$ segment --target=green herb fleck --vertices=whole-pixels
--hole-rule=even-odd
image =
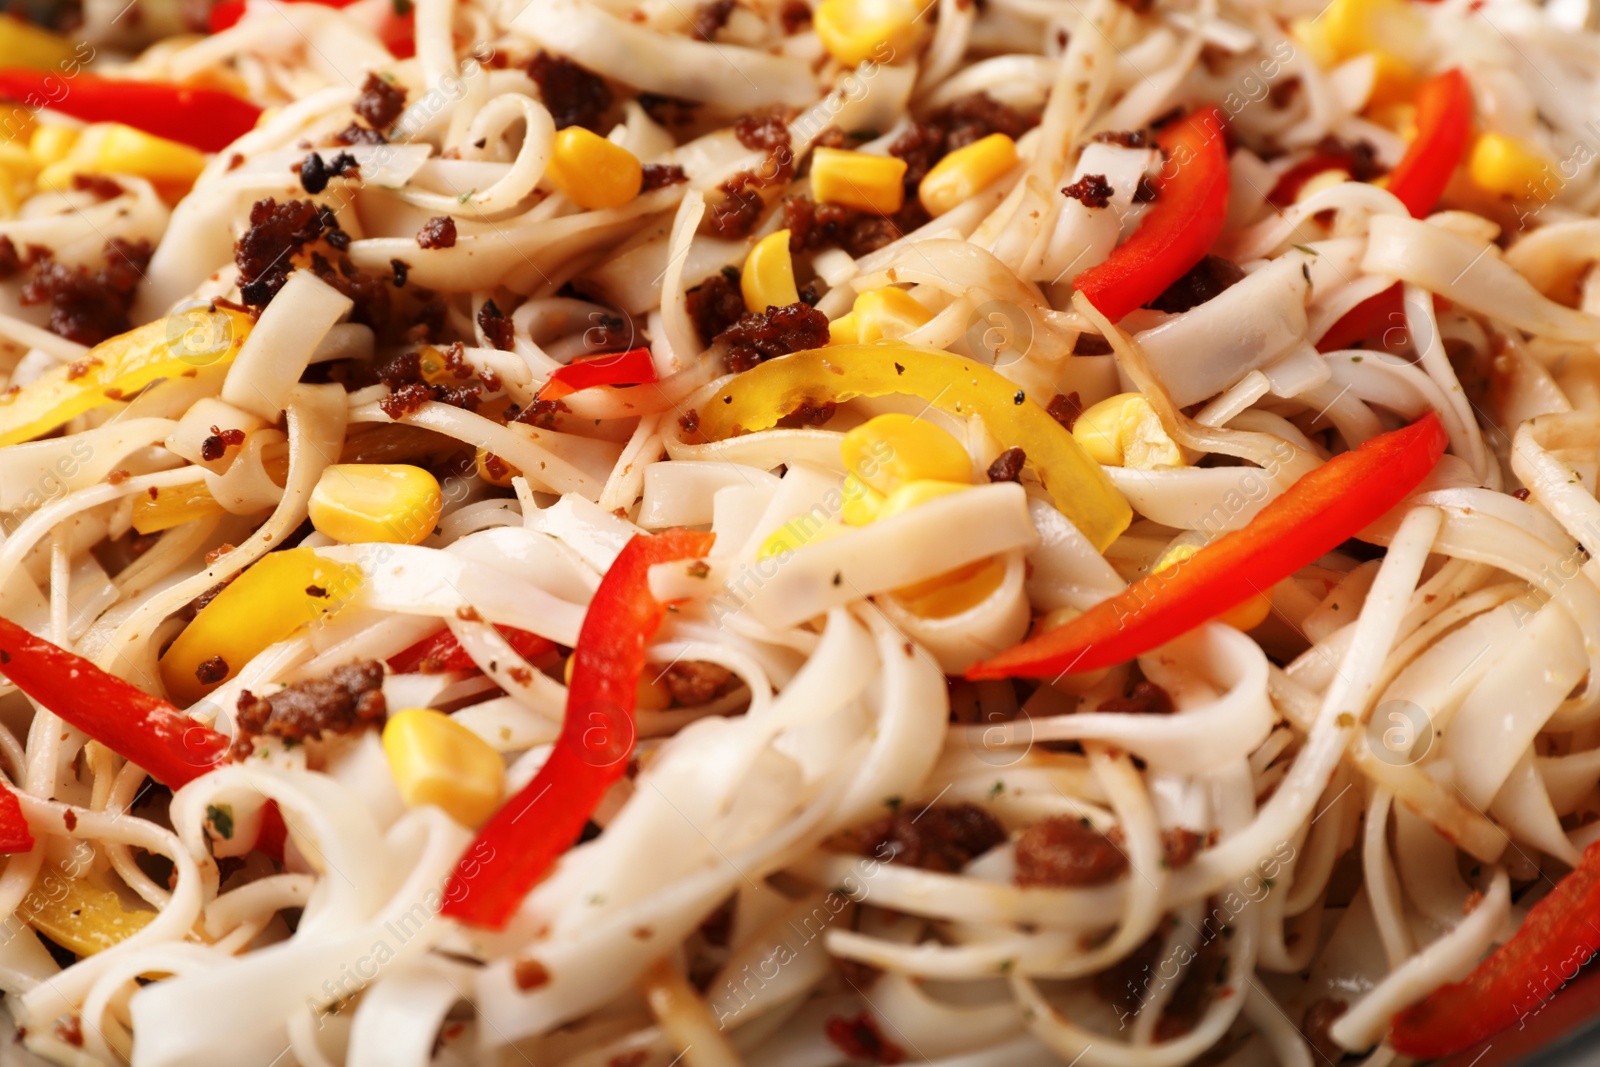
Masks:
[[[234,830],[234,819],[231,805],[222,804],[220,805],[208,805],[206,811],[206,818],[218,837],[227,840],[231,840]]]

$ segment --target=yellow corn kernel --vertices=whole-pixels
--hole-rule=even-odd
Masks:
[[[582,208],[592,210],[620,207],[638,196],[642,183],[642,168],[638,159],[625,149],[582,127],[570,126],[559,131],[555,137],[552,157],[545,173],[552,184]]]
[[[877,416],[846,433],[840,446],[846,470],[874,490],[887,495],[908,483],[925,480],[970,483],[972,479],[972,464],[966,449],[952,435],[923,419],[897,413]]]
[[[918,31],[916,23],[921,8],[912,0],[822,0],[813,13],[813,26],[828,53],[845,66],[855,66],[870,58],[881,64],[888,64],[905,55],[915,43]]]
[[[1374,123],[1399,135],[1407,141],[1413,140],[1416,135],[1416,109],[1414,104],[1402,102],[1375,107],[1367,111],[1367,117]]]
[[[761,313],[771,306],[786,306],[800,302],[794,275],[792,256],[789,248],[790,230],[782,229],[767,236],[756,243],[748,254],[741,273],[741,291],[748,311]]]
[[[900,339],[930,321],[935,316],[906,291],[895,287],[883,287],[862,292],[856,297],[852,313],[855,319],[855,340],[860,343],[869,343],[886,338]]]
[[[906,483],[887,495],[876,513],[874,521],[882,521],[899,515],[929,501],[969,489],[969,483],[926,479]]]
[[[661,667],[647,664],[636,688],[636,710],[661,711],[670,707],[672,703],[671,692],[661,679],[665,672]],[[565,683],[570,686],[573,673],[574,655],[569,655],[565,661],[563,673]]]
[[[1324,190],[1351,180],[1351,175],[1345,170],[1336,168],[1318,173],[1303,183],[1296,193],[1295,202],[1299,203]]]
[[[155,910],[129,906],[117,891],[87,878],[73,876],[63,867],[51,864],[42,869],[17,909],[18,917],[36,930],[80,957],[85,957],[115,946],[142,930],[156,915]]]
[[[819,147],[814,149],[810,177],[812,196],[816,202],[839,204],[862,211],[890,215],[900,211],[904,203],[904,176],[908,165],[902,159],[834,148]]]
[[[53,33],[19,18],[6,17],[0,20],[0,68],[23,68],[48,71],[73,58],[79,47],[66,37]]]
[[[97,172],[132,175],[145,178],[164,192],[181,192],[187,190],[205,167],[206,161],[204,155],[190,146],[161,138],[123,124],[111,124],[99,141],[92,167]]]
[[[969,199],[1011,170],[1019,160],[1014,141],[1005,134],[995,133],[946,155],[922,179],[918,190],[920,202],[931,215],[941,215]]]
[[[1123,466],[1145,470],[1184,466],[1182,452],[1167,434],[1158,417],[1146,399],[1139,393],[1124,393],[1103,400],[1083,412],[1075,422],[1072,432],[1075,439],[1097,462],[1107,466]]]
[[[1291,34],[1320,66],[1331,66],[1369,51],[1384,51],[1397,55],[1414,55],[1426,28],[1426,21],[1404,0],[1335,0],[1315,18],[1296,19],[1291,24]]]
[[[476,451],[475,462],[478,476],[486,482],[501,487],[512,487],[512,479],[520,475],[520,470],[500,457],[479,447]]]
[[[442,489],[434,476],[422,468],[404,464],[335,464],[325,468],[309,499],[309,517],[316,530],[342,543],[378,542],[417,545],[433,533],[442,509]]]
[[[38,167],[43,168],[67,158],[80,136],[80,131],[71,127],[49,123],[41,123],[36,126],[29,141],[29,152]]]
[[[1543,188],[1546,177],[1552,171],[1549,162],[1538,152],[1521,140],[1491,132],[1478,137],[1471,150],[1468,167],[1471,180],[1481,188],[1492,193],[1508,196],[1526,195]]]
[[[859,343],[858,321],[853,311],[840,316],[829,323],[829,345],[853,344]]]
[[[1417,86],[1417,80],[1414,69],[1406,62],[1384,50],[1371,53],[1374,61],[1374,78],[1366,103],[1367,108],[1380,107],[1409,102],[1414,98]]]
[[[269,553],[237,576],[201,610],[160,658],[160,674],[170,696],[184,704],[194,703],[228,679],[265,648],[340,610],[357,593],[363,576],[359,566],[322,559],[312,548],[298,548]]]
[[[992,556],[919,583],[894,590],[894,596],[908,611],[922,618],[939,619],[951,617],[971,609],[990,596],[1005,578],[1005,564]]]
[[[862,526],[874,521],[885,499],[884,495],[869,487],[853,475],[845,477],[842,486],[843,501],[840,516],[843,523],[850,526]]]
[[[1216,617],[1220,621],[1241,631],[1249,631],[1260,625],[1272,611],[1271,589],[1255,594],[1248,599]],[[1176,567],[1199,551],[1199,545],[1180,543],[1167,550],[1152,569],[1153,576]]]
[[[819,522],[808,515],[801,515],[778,528],[764,540],[757,553],[757,560],[778,556],[798,550],[806,545],[832,539],[844,532],[842,527],[833,522]]]
[[[504,761],[486,741],[447,715],[431,709],[410,708],[391,714],[382,732],[382,745],[400,795],[408,806],[432,805],[438,807],[459,824],[476,830],[500,807],[504,791]]]
[[[199,519],[222,515],[225,509],[217,502],[204,481],[187,485],[154,491],[156,495],[140,494],[133,499],[132,525],[137,534],[146,535],[162,531]]]

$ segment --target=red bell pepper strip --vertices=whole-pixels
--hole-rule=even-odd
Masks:
[[[208,152],[219,151],[253,128],[262,112],[258,106],[229,93],[168,83],[104,78],[81,72],[69,79],[54,73],[12,68],[0,70],[0,99],[17,101],[31,108],[50,108],[86,122],[118,122]]]
[[[190,718],[177,708],[108,673],[91,662],[35,636],[13,622],[0,617],[0,672],[36,701],[70,724],[146,771],[159,782],[175,790],[215,768],[225,758],[231,743],[228,737]],[[287,828],[275,802],[267,801],[255,848],[280,861]],[[0,853],[5,849],[7,809],[6,797],[0,796]]]
[[[618,353],[609,353],[577,359],[570,364],[554,371],[538,393],[539,400],[556,400],[581,390],[597,386],[635,385],[653,383],[659,380],[649,349],[641,347]]]
[[[11,788],[0,782],[0,853],[7,854],[27,853],[34,847],[34,838],[22,811],[19,799]]]
[[[224,735],[192,719],[172,705],[108,673],[87,660],[35,636],[12,621],[0,617],[0,672],[36,701],[74,727],[145,770],[158,781],[175,790],[215,767],[226,755],[231,741]]]
[[[1393,1018],[1388,1042],[1403,1055],[1426,1060],[1448,1056],[1470,1047],[1519,1021],[1552,995],[1600,946],[1600,841],[1587,846],[1577,867],[1560,880],[1549,894],[1532,907],[1515,934],[1459,982],[1443,985]]]
[[[461,646],[452,632],[443,630],[414,644],[389,658],[386,663],[395,673],[442,673],[452,671],[477,671],[477,665]],[[517,653],[527,660],[534,660],[556,650],[556,643],[538,635],[512,627],[496,625],[495,627]]]
[[[645,666],[645,647],[664,619],[666,607],[650,594],[647,575],[654,564],[702,557],[710,550],[715,535],[687,530],[670,530],[655,534],[638,534],[627,543],[603,578],[588,608],[576,645],[563,729],[549,758],[530,783],[498,811],[482,829],[447,883],[442,913],[466,923],[496,929],[503,927],[535,884],[578,837],[609,787],[624,775],[634,739],[634,712],[638,683]],[[544,803],[532,818],[523,818],[540,801]]]
[[[380,40],[396,58],[407,58],[415,54],[414,18],[409,1],[402,4],[397,0],[393,6],[395,10],[386,18],[378,33]],[[221,0],[211,8],[208,18],[208,28],[211,33],[221,32],[237,24],[245,12],[245,0]],[[349,6],[358,0],[283,0],[290,3],[309,2],[332,8],[341,9]]]
[[[1411,425],[1376,437],[1305,475],[1240,530],[1226,534],[1182,562],[1146,576],[1071,621],[969,668],[967,678],[1049,677],[1098,669],[1125,661],[1168,642],[1267,589],[1359,533],[1410,494],[1439,461],[1449,440],[1436,413],[1432,411]]]
[[[1230,192],[1229,159],[1224,135],[1225,117],[1215,106],[1204,106],[1162,129],[1155,139],[1165,156],[1164,167],[1153,183],[1157,195],[1136,231],[1103,262],[1082,272],[1073,283],[1097,309],[1114,321],[1155,299],[1206,255],[1223,229]]]
[[[1391,329],[1406,330],[1406,321],[1404,313],[1402,285],[1396,284],[1355,306],[1331,326],[1316,345],[1318,351],[1324,353],[1346,349],[1365,341],[1378,340],[1383,348],[1382,339]]]
[[[1464,158],[1470,136],[1473,113],[1473,98],[1467,79],[1459,69],[1452,69],[1423,82],[1415,98],[1417,135],[1389,176],[1387,188],[1404,204],[1413,217],[1423,218],[1433,210],[1455,170]]]

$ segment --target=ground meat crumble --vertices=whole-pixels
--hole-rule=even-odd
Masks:
[[[50,304],[49,330],[77,343],[91,346],[133,328],[128,314],[153,251],[148,242],[111,238],[104,247],[105,266],[93,270],[82,266],[69,266],[56,261],[48,250],[29,247],[27,262],[31,264],[33,275],[22,288],[19,301],[27,306]],[[7,250],[0,253],[0,264],[22,263],[7,240]]]
[[[437,216],[429,220],[419,231],[416,238],[418,246],[424,249],[441,249],[454,247],[457,239],[457,230],[455,220],[448,216]]]
[[[1095,209],[1106,208],[1114,191],[1103,174],[1087,174],[1078,180],[1062,188],[1061,192],[1069,198],[1077,200],[1086,207]]]
[[[1212,299],[1244,278],[1244,271],[1232,261],[1208,254],[1146,306],[1155,310],[1171,313],[1181,313]]]
[[[541,50],[526,64],[527,73],[539,87],[541,99],[549,110],[558,129],[576,125],[598,132],[602,115],[612,104],[612,93],[605,81],[594,73],[563,57]]]
[[[725,362],[728,370],[735,373],[747,370],[768,359],[798,351],[822,347],[829,338],[828,321],[825,315],[803,302],[771,308],[759,313],[748,312],[716,337],[716,343],[725,345]]]
[[[1016,843],[1015,883],[1020,886],[1088,887],[1106,884],[1120,876],[1127,868],[1126,857],[1112,839],[1096,830],[1085,820],[1070,816],[1056,816],[1036,823],[1021,834]]]
[[[391,126],[404,110],[407,93],[404,88],[387,80],[375,73],[369,73],[353,106],[354,111],[374,130],[382,130]]]
[[[939,872],[956,873],[977,857],[1005,841],[1006,833],[998,821],[984,809],[971,804],[951,804],[894,812],[842,836],[839,843],[849,850],[890,862]]]
[[[318,739],[325,733],[351,733],[381,721],[387,712],[381,688],[384,675],[383,665],[374,659],[335,668],[324,677],[297,682],[264,699],[247,692],[241,694],[238,704],[238,724],[246,733],[297,740]]]
[[[730,265],[686,293],[686,310],[698,333],[702,345],[709,346],[717,336],[739,321],[745,310],[740,283],[740,270]]]

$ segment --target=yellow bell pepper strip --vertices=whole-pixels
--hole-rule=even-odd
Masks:
[[[44,71],[54,70],[61,65],[63,75],[74,57],[85,58],[83,54],[86,50],[90,59],[94,53],[91,46],[76,44],[66,37],[34,25],[15,15],[8,14],[0,17],[0,68],[23,68]]]
[[[250,316],[223,308],[212,310],[200,308],[163,318],[102,342],[77,361],[54,368],[18,391],[0,397],[0,447],[33,439],[100,405],[127,399],[157,380],[194,375],[199,368],[231,363],[253,326]]]
[[[1560,880],[1550,892],[1531,908],[1516,932],[1462,980],[1439,987],[1418,1002],[1393,1016],[1388,1042],[1402,1055],[1430,1060],[1452,1056],[1528,1017],[1600,947],[1600,927],[1594,920],[1600,912],[1600,842],[1588,845],[1577,867]]]
[[[710,551],[715,535],[682,529],[633,536],[607,571],[589,604],[575,649],[563,728],[551,754],[532,781],[497,812],[482,829],[447,882],[443,913],[460,921],[493,929],[503,928],[528,892],[575,840],[609,788],[624,775],[635,737],[634,713],[647,644],[665,619],[666,607],[650,594],[647,574],[654,564],[704,557]],[[548,795],[531,819],[522,817]]]
[[[360,566],[325,560],[308,547],[272,552],[244,571],[201,610],[161,657],[159,668],[167,691],[180,703],[194,703],[205,696],[269,646],[338,611],[353,596],[361,581]]]
[[[143,929],[158,914],[152,909],[128,908],[119,893],[83,878],[74,878],[59,866],[48,866],[43,870],[18,908],[19,917],[36,930],[80,957],[86,957],[115,946]]]
[[[1154,649],[1246,601],[1324,555],[1378,519],[1409,495],[1437,464],[1449,441],[1436,412],[1431,411],[1409,426],[1377,436],[1306,474],[1242,528],[1213,541],[1184,561],[1151,574],[1070,621],[969,668],[969,680],[1015,677],[1048,678],[1109,667]]]
[[[698,412],[698,431],[709,442],[770,428],[804,402],[832,403],[897,394],[916,396],[945,411],[964,417],[976,417],[1008,447],[1023,448],[1026,460],[1063,514],[1102,552],[1131,524],[1132,509],[1099,467],[1056,419],[1016,385],[985,365],[929,349],[916,348],[897,341],[872,344],[842,345],[800,352],[767,361],[728,380]]]
[[[1204,106],[1163,128],[1155,139],[1166,160],[1153,183],[1157,194],[1135,232],[1104,261],[1082,272],[1072,283],[1108,318],[1115,321],[1155,299],[1208,254],[1223,229],[1230,192],[1230,165],[1224,134],[1226,119],[1216,106]]]
[[[32,850],[34,840],[18,799],[14,791],[4,783],[0,783],[0,853],[7,854],[24,853]]]
[[[0,672],[46,709],[146,771],[159,782],[175,790],[214,767],[226,755],[230,739],[181,713],[176,707],[103,670],[87,660],[35,636],[14,622],[0,617]]]

